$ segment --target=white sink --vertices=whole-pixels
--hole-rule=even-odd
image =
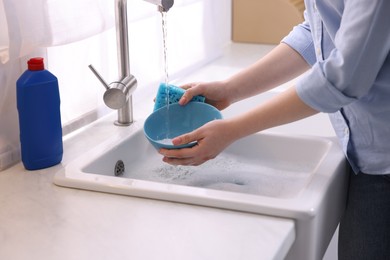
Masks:
[[[242,201],[247,203],[252,199],[259,201],[257,196],[287,200],[292,208],[291,202],[304,194],[310,187],[310,183],[316,172],[324,170],[327,162],[326,157],[332,147],[332,142],[324,139],[290,137],[273,135],[257,134],[237,142],[215,159],[197,167],[191,166],[172,166],[162,162],[162,158],[144,137],[143,132],[139,130],[121,142],[117,143],[109,150],[106,145],[101,154],[94,156],[87,155],[81,158],[65,169],[65,175],[76,177],[73,173],[86,174],[94,174],[93,184],[95,184],[97,174],[104,184],[117,179],[113,175],[124,172],[121,179],[124,185],[129,184],[128,179],[132,181],[126,194],[135,195],[131,193],[140,187],[145,193],[149,190],[147,186],[151,182],[171,185],[156,185],[152,190],[154,194],[156,187],[165,194],[173,189],[177,185],[214,190],[227,191],[243,194],[257,195],[256,198],[245,196]],[[262,213],[258,208],[264,208],[264,203],[255,203],[247,210]],[[212,192],[211,196],[224,200],[226,193]],[[299,202],[296,208],[305,212]],[[186,190],[185,194],[200,190]],[[119,160],[123,162],[123,166],[116,164]],[[180,197],[172,199],[180,201]],[[269,205],[273,208],[278,205]],[[195,201],[188,201],[192,203],[198,203]],[[95,154],[97,150],[90,152]],[[157,198],[162,198],[159,194]]]
[[[104,192],[207,206],[296,219],[297,239],[289,254],[289,259],[317,259],[322,257],[337,225],[345,204],[345,191],[347,183],[346,164],[344,157],[336,141],[330,138],[302,136],[289,136],[278,134],[257,134],[238,141],[231,146],[217,158],[198,167],[186,166],[175,167],[163,163],[160,156],[144,136],[142,128],[144,121],[137,121],[130,127],[93,148],[61,169],[56,175],[54,181],[56,185]],[[115,172],[122,171],[124,166],[123,175],[116,177]],[[124,165],[117,165],[120,160]]]

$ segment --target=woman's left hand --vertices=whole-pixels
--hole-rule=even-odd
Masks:
[[[229,130],[229,124],[227,120],[214,120],[191,132],[177,137],[172,140],[174,145],[179,145],[197,141],[196,145],[190,148],[174,149],[160,149],[159,153],[163,155],[163,161],[172,165],[192,165],[194,166],[202,164],[207,161],[214,158],[234,141],[233,132]]]

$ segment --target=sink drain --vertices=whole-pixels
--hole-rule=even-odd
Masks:
[[[233,183],[237,185],[242,186],[246,185],[243,181],[235,180]]]
[[[122,176],[125,171],[125,166],[122,160],[118,160],[115,165],[114,171],[114,175],[117,176]]]

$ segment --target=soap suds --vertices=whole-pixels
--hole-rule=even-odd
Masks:
[[[170,138],[164,138],[166,139],[157,140],[156,142],[160,143],[161,144],[168,145],[172,145],[172,139]]]
[[[292,163],[282,163],[278,165],[278,169],[269,165],[267,167],[267,162],[239,161],[234,155],[222,154],[216,158],[205,163],[199,166],[174,166],[163,163],[160,159],[148,161],[147,166],[141,165],[142,171],[132,171],[138,174],[131,174],[126,177],[137,179],[172,184],[207,188],[219,190],[239,192],[243,193],[261,195],[276,197],[287,197],[295,195],[304,187],[309,179],[307,171],[297,171],[303,167]]]

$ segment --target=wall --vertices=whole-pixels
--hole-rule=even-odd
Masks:
[[[282,38],[290,32],[293,27],[303,21],[303,17],[304,5],[303,0],[233,0],[233,24],[232,28],[233,32],[233,40],[236,42],[259,43],[266,44],[278,44]]]

